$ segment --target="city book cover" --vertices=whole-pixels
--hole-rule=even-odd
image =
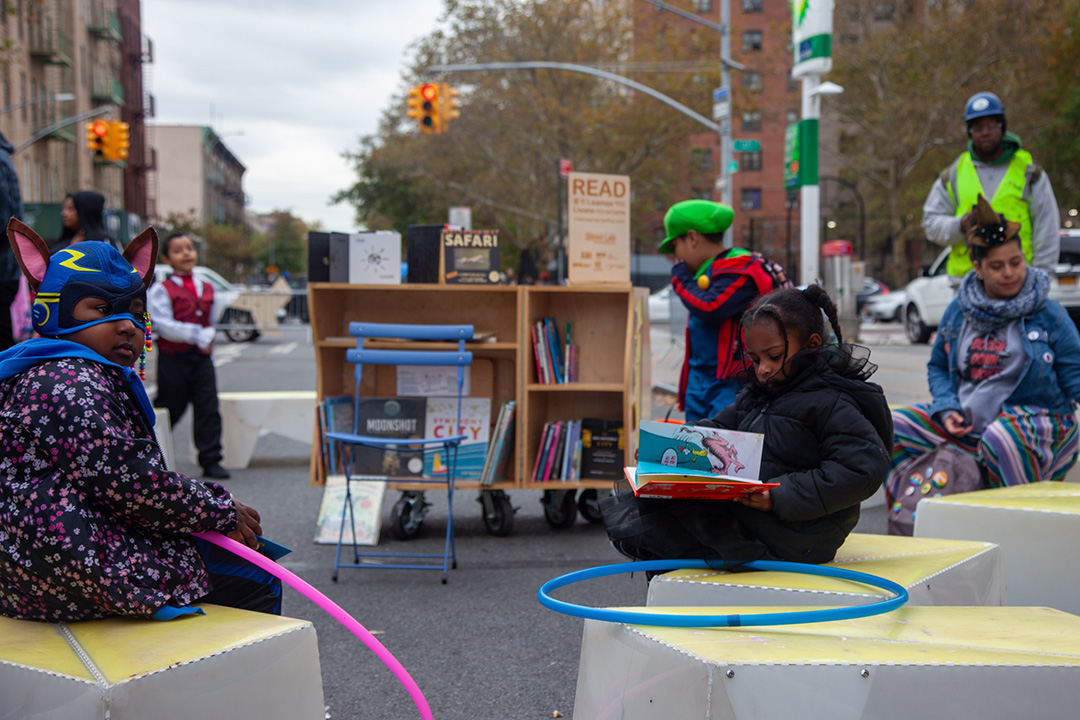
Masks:
[[[778,483],[763,483],[758,479],[764,438],[762,434],[653,421],[642,421],[638,433],[638,467],[626,467],[624,472],[636,496],[669,499],[733,499],[776,487]]]

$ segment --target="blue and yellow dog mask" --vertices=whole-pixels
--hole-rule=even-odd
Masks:
[[[141,299],[145,302],[146,290],[153,281],[158,245],[156,230],[147,228],[132,240],[122,254],[108,243],[92,241],[73,244],[50,257],[48,245],[28,226],[13,217],[8,224],[9,240],[31,289],[36,294],[32,312],[34,329],[44,337],[58,337],[104,322],[129,319],[145,329],[145,316],[129,312],[132,300]],[[108,302],[114,311],[110,316],[91,322],[79,322],[71,316],[76,304],[85,297],[97,297]]]

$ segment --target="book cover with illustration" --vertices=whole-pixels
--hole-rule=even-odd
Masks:
[[[455,476],[457,480],[477,481],[481,479],[488,448],[491,426],[491,398],[467,397],[461,399],[461,427],[455,427],[457,416],[457,397],[427,397],[426,402],[425,425],[425,436],[429,438],[442,438],[460,434],[468,436],[457,449]],[[431,478],[438,478],[447,475],[449,458],[443,446],[429,445],[424,453],[423,476]]]
[[[359,399],[357,434],[369,436],[393,438],[420,438],[424,435],[427,399],[423,398],[407,397],[373,397]],[[352,473],[401,478],[422,476],[424,467],[422,447],[399,446],[401,450],[359,445],[352,445],[353,461]],[[341,415],[331,421],[331,431],[352,432],[352,403],[344,403],[336,408]]]
[[[617,479],[621,476],[625,460],[624,456],[625,448],[623,424],[621,420],[586,418],[581,421],[580,439],[582,447],[581,456],[581,479]]]
[[[762,434],[653,421],[642,421],[638,433],[638,466],[625,468],[624,472],[636,495],[641,497],[727,499],[742,497],[776,487],[777,483],[763,483],[758,479],[764,438]]]
[[[498,230],[454,230],[448,229],[441,232],[440,279],[445,284],[498,284],[500,280],[500,260]]]
[[[344,544],[353,544],[352,528],[355,524],[357,544],[374,546],[378,544],[381,525],[381,513],[386,487],[385,481],[357,480],[354,475],[350,490],[353,518],[351,522],[347,512],[344,517],[344,534],[342,540]],[[346,494],[344,475],[328,475],[323,491],[323,496],[316,525],[315,543],[333,545],[337,543],[342,526],[342,520]]]

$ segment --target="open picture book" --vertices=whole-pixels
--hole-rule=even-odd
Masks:
[[[636,467],[626,467],[624,472],[636,496],[669,499],[733,499],[777,487],[778,483],[763,483],[758,479],[764,438],[762,434],[654,421],[642,421],[638,431],[638,463]]]

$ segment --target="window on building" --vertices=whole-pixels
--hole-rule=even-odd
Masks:
[[[704,187],[706,188],[694,188],[691,192],[693,199],[706,200],[712,200],[712,188]]]
[[[712,156],[711,150],[707,149],[693,149],[691,152],[691,169],[699,171],[711,171],[713,167]]]
[[[875,5],[874,10],[874,21],[892,21],[895,17],[895,7],[894,3],[888,2],[880,2]]]
[[[852,133],[841,131],[838,138],[838,149],[841,155],[852,155],[858,153],[858,136]]]
[[[741,127],[742,131],[761,131],[762,116],[760,111],[749,111],[741,113]]]
[[[840,45],[845,45],[849,46],[854,45],[858,43],[858,36],[855,34],[840,34],[838,41]]]
[[[755,52],[762,51],[763,35],[762,31],[756,30],[747,31],[742,34],[742,53]]]
[[[742,9],[743,13],[757,13],[762,12],[762,0],[742,0]]]
[[[741,191],[741,198],[740,207],[744,210],[752,210],[761,209],[762,205],[762,192],[760,188],[743,188]]]
[[[788,109],[786,112],[786,124],[793,124],[799,122],[799,111],[795,109]]]
[[[708,13],[712,12],[712,0],[693,0],[692,7],[693,5],[693,11],[700,14],[703,13]]]
[[[795,92],[799,90],[799,81],[792,77],[790,69],[786,77],[786,88],[787,92]]]
[[[762,168],[762,155],[761,151],[754,151],[750,152],[740,152],[739,171],[760,171]]]
[[[763,77],[760,72],[752,71],[744,71],[740,73],[743,87],[752,92],[763,92]]]

